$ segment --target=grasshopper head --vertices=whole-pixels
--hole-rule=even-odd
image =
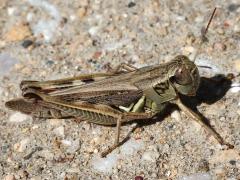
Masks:
[[[190,61],[189,58],[183,55],[178,55],[180,56],[175,57],[174,61],[176,61],[177,66],[175,66],[175,68],[171,78],[170,79],[171,82],[174,86],[177,92],[184,95],[191,96],[195,96],[200,83],[200,77],[198,69],[194,62]]]

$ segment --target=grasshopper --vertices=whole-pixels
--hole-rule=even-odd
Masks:
[[[104,157],[120,145],[120,131],[122,123],[151,118],[164,110],[167,104],[174,103],[190,117],[198,123],[221,144],[232,148],[232,145],[225,142],[221,136],[203,121],[199,115],[184,105],[181,101],[179,94],[187,96],[195,96],[200,83],[200,77],[198,68],[194,62],[189,60],[188,56],[178,55],[172,61],[162,64],[143,67],[138,69],[132,66],[126,64],[122,64],[112,72],[80,75],[76,77],[49,81],[22,81],[20,85],[23,97],[8,101],[5,105],[10,109],[18,111],[39,118],[79,118],[95,124],[104,125],[116,125],[116,135],[114,144],[101,154]],[[203,35],[205,35],[216,9],[215,9]]]

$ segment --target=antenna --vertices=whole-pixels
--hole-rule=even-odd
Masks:
[[[196,58],[203,43],[207,41],[207,39],[206,35],[211,23],[217,9],[216,7],[215,7],[212,13],[207,25],[205,29],[203,28],[201,31],[201,39],[200,37],[201,41],[197,49],[197,51],[193,59],[193,62],[195,62]]]

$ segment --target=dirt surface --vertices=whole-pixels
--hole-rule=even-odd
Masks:
[[[77,1],[43,0],[25,0],[21,1],[1,0],[0,5],[0,146],[0,179],[12,180],[17,179],[139,179],[240,179],[240,95],[240,78],[237,77],[231,81],[225,77],[230,73],[236,75],[240,73],[240,4],[237,0],[214,1],[202,0],[198,1],[186,0],[177,2],[173,0],[165,1],[121,1],[81,0]],[[38,120],[6,109],[4,103],[8,100],[22,96],[18,85],[23,80],[44,80],[55,79],[77,75],[82,73],[105,72],[109,66],[114,67],[124,62],[139,67],[156,64],[168,61],[180,54],[185,54],[191,58],[196,51],[197,43],[201,28],[206,25],[210,15],[215,6],[219,7],[207,35],[209,41],[201,49],[196,60],[197,65],[211,67],[207,68],[199,67],[201,75],[210,79],[202,78],[202,83],[196,98],[186,98],[186,103],[207,118],[212,126],[228,142],[234,145],[234,149],[229,150],[224,146],[219,145],[217,141],[206,133],[198,124],[177,110],[173,110],[167,115],[136,129],[129,140],[120,148],[104,159],[99,157],[99,153],[113,143],[115,128],[93,125],[86,122],[78,123],[72,119],[48,119]],[[121,139],[131,130],[132,124],[122,127]]]

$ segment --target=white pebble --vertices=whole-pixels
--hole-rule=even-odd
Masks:
[[[15,112],[17,113],[12,114],[9,119],[10,123],[11,122],[19,123],[25,121],[30,117],[26,115],[19,112]]]
[[[238,93],[240,91],[240,87],[233,87],[229,90],[233,93]]]
[[[175,16],[176,20],[181,21],[183,21],[187,18],[184,16],[176,16],[176,18]]]
[[[195,52],[195,48],[192,46],[186,46],[184,49],[184,51],[188,53],[192,53]]]
[[[212,178],[210,174],[208,173],[195,173],[197,174],[192,174],[187,176],[183,176],[177,179],[180,180],[211,180]]]
[[[70,153],[77,152],[75,151],[79,150],[80,146],[80,142],[77,138],[77,140],[72,141],[72,145],[68,148],[68,152]]]
[[[13,15],[16,9],[15,7],[9,7],[7,10],[9,16]]]
[[[88,30],[89,34],[93,36],[96,35],[99,29],[99,27],[98,26],[94,26],[92,27]]]
[[[169,177],[171,175],[171,171],[168,170],[165,174],[165,175]]]
[[[240,25],[239,24],[235,24],[237,25],[234,25],[233,29],[235,32],[239,32],[240,30]]]
[[[71,146],[72,144],[73,143],[69,140],[64,140],[66,139],[62,140],[61,139],[61,143],[66,146]]]
[[[65,136],[64,131],[64,127],[62,126],[59,127],[54,129],[53,132],[57,135],[63,137]]]
[[[238,83],[233,83],[231,86],[230,91],[233,93],[238,93],[240,90],[240,84]]]
[[[148,151],[144,153],[142,157],[142,160],[153,162],[157,162],[156,161],[159,156],[159,153],[152,151]]]
[[[80,141],[78,140],[67,140],[65,139],[61,141],[62,144],[67,147],[66,151],[69,153],[75,153],[78,149],[79,151],[80,145]]]
[[[76,16],[74,15],[70,15],[70,19],[71,21],[75,21],[76,20]]]
[[[94,149],[93,153],[96,154],[99,152],[98,149]]]
[[[106,158],[94,157],[91,162],[93,169],[94,169],[99,172],[106,174],[111,174],[114,166],[116,166],[117,162],[117,161],[119,157],[116,153],[113,153],[109,154]]]
[[[34,130],[34,129],[38,129],[40,127],[37,125],[35,125],[31,128]]]
[[[178,110],[174,110],[171,114],[171,118],[177,121],[181,121],[181,116],[179,111]]]
[[[33,19],[33,13],[28,13],[26,17],[27,22],[31,22]]]
[[[143,149],[144,145],[144,144],[142,140],[138,140],[130,139],[130,140],[123,144],[120,148],[122,154],[127,155],[132,155],[136,153],[140,150]]]
[[[96,156],[92,159],[91,163],[93,168],[94,169],[99,172],[106,174],[112,174],[113,172],[113,168],[117,166],[117,162],[120,157],[122,156],[126,158],[126,155],[131,155],[135,153],[144,147],[144,144],[142,140],[136,140],[130,139],[130,140],[123,144],[120,148],[120,150],[121,154],[117,154],[115,149],[112,153],[111,153],[105,158],[96,157]],[[94,153],[98,153],[98,150],[96,149],[93,150]]]
[[[121,15],[124,17],[125,18],[129,17],[128,16],[128,14],[125,13]]]

